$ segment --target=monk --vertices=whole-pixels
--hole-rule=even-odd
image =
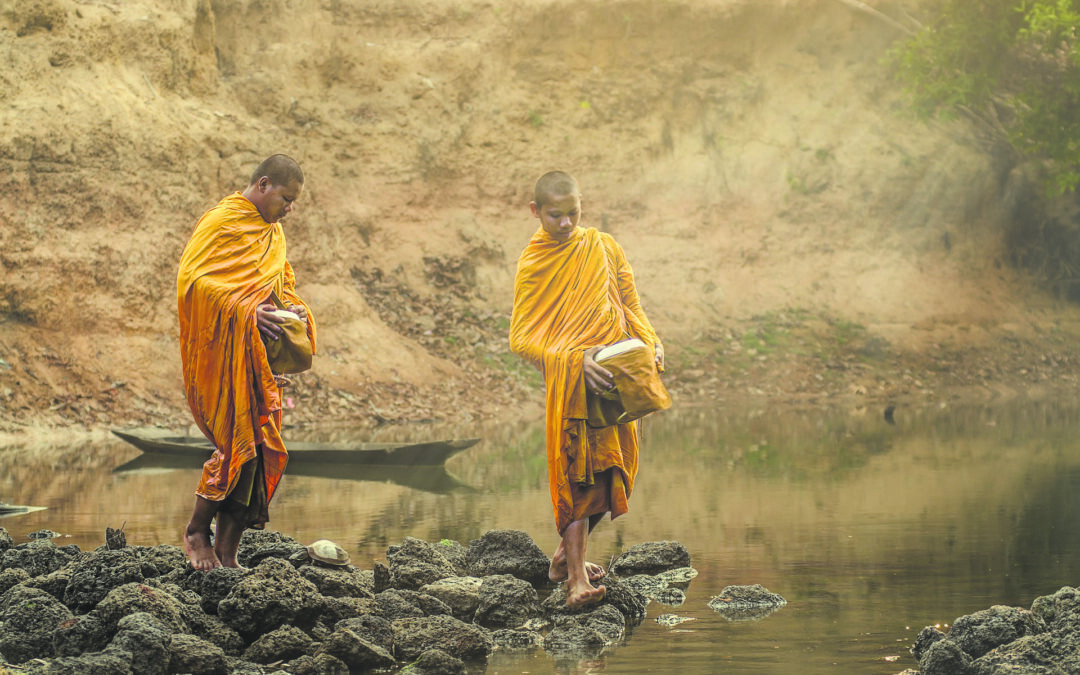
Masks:
[[[572,608],[602,601],[607,587],[593,584],[607,574],[602,567],[585,560],[588,536],[607,512],[614,519],[627,512],[638,466],[638,422],[595,428],[587,424],[586,392],[598,394],[615,386],[612,373],[595,362],[594,355],[605,346],[633,336],[653,347],[658,368],[663,369],[664,348],[640,305],[632,270],[622,249],[611,235],[580,226],[582,216],[581,197],[576,180],[565,172],[549,172],[536,181],[530,209],[540,225],[519,258],[514,289],[514,300],[509,337],[511,349],[541,372],[546,387],[546,443],[549,484],[557,530],[562,538],[550,564],[549,577],[554,581],[567,580],[566,604]]]
[[[282,385],[287,383],[272,372],[267,359],[265,341],[277,339],[282,331],[273,298],[303,319],[314,347],[316,323],[307,306],[296,294],[294,272],[286,257],[286,241],[280,221],[293,211],[303,191],[304,174],[294,159],[278,154],[265,159],[252,174],[248,188],[225,197],[200,218],[180,260],[177,284],[181,355],[186,396],[196,424],[216,449],[205,465],[196,492],[194,511],[182,538],[192,568],[204,571],[220,566],[239,567],[237,552],[242,534],[246,528],[263,529],[268,519],[268,508],[289,458],[281,436]],[[216,517],[216,528],[212,539],[210,527]]]

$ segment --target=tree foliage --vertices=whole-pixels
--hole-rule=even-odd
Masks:
[[[1049,193],[1058,194],[1074,191],[1080,183],[1080,0],[942,0],[936,7],[934,19],[892,52],[892,59],[918,113],[925,117],[967,114],[1009,142],[1020,156],[1041,162]]]

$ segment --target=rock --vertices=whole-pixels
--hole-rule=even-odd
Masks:
[[[391,576],[389,568],[383,562],[376,562],[373,569],[373,576],[374,582],[373,591],[376,595],[390,588],[391,586]]]
[[[477,608],[480,603],[480,590],[483,580],[476,577],[465,577],[457,576],[445,578],[422,587],[420,592],[436,598],[443,602],[449,607],[454,617],[466,622],[472,622]]]
[[[183,618],[183,604],[167,593],[143,584],[131,583],[112,590],[94,609],[110,634],[114,633],[121,619],[129,615],[141,612],[149,613],[162,622],[168,630],[174,633],[183,633],[189,630]]]
[[[170,672],[194,675],[229,675],[231,671],[223,651],[218,647],[204,640],[193,635],[178,634],[173,636],[169,644],[170,658]]]
[[[4,528],[0,527],[0,552],[6,551],[14,547],[14,542],[8,531]]]
[[[1047,628],[1042,619],[1029,611],[1013,607],[998,605],[985,610],[961,617],[955,620],[948,634],[948,639],[956,643],[958,647],[974,659],[979,658],[996,647],[1010,643],[1020,638],[1045,632]]]
[[[515,628],[532,618],[539,616],[540,610],[538,595],[534,587],[528,582],[508,574],[484,577],[479,592],[479,600],[473,622],[486,628]]]
[[[312,583],[302,578],[297,570],[285,560],[272,557],[266,559],[256,568],[248,571],[235,585],[227,597],[218,604],[218,614],[223,621],[247,640],[252,640],[283,625],[301,623],[317,614],[317,590]]]
[[[1056,675],[1060,673],[1080,673],[1080,641],[1075,633],[1063,631],[1023,637],[995,649],[972,662],[970,671],[974,675],[997,675],[1005,673],[1023,673],[1027,675]]]
[[[154,616],[146,613],[136,613],[127,616],[119,621],[117,634],[113,639],[111,645],[119,650],[127,652],[131,655],[130,666],[132,671],[141,675],[166,675],[169,671],[170,656],[169,647],[172,637],[167,627]]]
[[[617,558],[612,565],[612,572],[620,576],[628,576],[636,574],[644,574],[655,575],[667,571],[690,566],[690,556],[688,551],[681,543],[670,541],[640,543],[633,546]]]
[[[329,654],[319,654],[315,656],[302,656],[285,664],[285,671],[293,675],[351,675],[348,666],[339,659]]]
[[[373,587],[368,584],[363,576],[357,573],[356,569],[350,566],[338,567],[331,567],[311,565],[306,565],[299,568],[300,576],[314,584],[320,594],[328,597],[347,598],[374,598]]]
[[[388,652],[392,652],[394,645],[394,632],[391,622],[379,617],[368,615],[352,619],[348,619],[340,622],[334,626],[335,630],[345,628],[355,633],[367,641],[382,648]]]
[[[145,580],[140,559],[135,550],[130,547],[118,550],[105,550],[71,563],[71,577],[63,594],[63,602],[77,613],[84,613],[94,608],[110,591],[129,583],[139,583]]]
[[[410,537],[406,537],[402,544],[394,549],[392,553],[388,551],[388,559],[392,586],[397,589],[414,590],[438,580],[456,575],[455,567],[442,555],[437,546],[421,540]]]
[[[224,623],[218,616],[205,613],[196,600],[196,603],[182,606],[181,614],[191,633],[221,648],[227,656],[236,656],[241,654],[245,647],[245,641],[236,631]]]
[[[492,639],[495,646],[503,650],[526,650],[531,649],[542,644],[543,636],[541,633],[531,630],[502,629],[492,632]]]
[[[362,672],[370,670],[387,669],[395,665],[395,660],[390,651],[369,641],[355,631],[350,629],[346,622],[341,622],[334,630],[317,651],[316,656],[323,654],[331,655],[340,660],[349,667],[351,672]]]
[[[29,579],[22,584],[28,587],[37,588],[46,592],[60,600],[66,600],[65,594],[73,575],[73,565],[79,561],[77,556],[74,561],[55,571]]]
[[[196,572],[187,578],[186,587],[192,589],[201,596],[200,606],[208,614],[218,614],[218,604],[229,595],[237,584],[245,575],[248,571],[240,569],[221,566],[213,569],[208,572]]]
[[[466,675],[468,671],[461,660],[453,657],[439,649],[432,649],[425,652],[413,663],[407,667],[410,675]]]
[[[466,554],[466,563],[470,575],[478,577],[507,574],[534,584],[547,583],[549,570],[551,561],[535,543],[527,533],[516,530],[490,530],[477,539],[470,542]]]
[[[247,529],[242,536],[237,555],[237,560],[242,567],[253,568],[257,567],[265,560],[272,558],[287,560],[294,556],[300,559],[307,559],[307,550],[305,546],[294,539],[279,532],[263,530],[257,530]]]
[[[392,622],[398,619],[422,617],[436,615],[453,615],[450,607],[436,598],[416,591],[391,589],[379,594],[374,598],[379,610],[379,615]]]
[[[11,588],[24,582],[31,578],[29,572],[20,568],[11,568],[0,571],[0,596]]]
[[[1031,610],[1032,614],[1040,618],[1052,629],[1080,629],[1080,590],[1065,586],[1052,595],[1039,597],[1032,603]]]
[[[477,626],[465,623],[450,616],[432,616],[430,617],[400,619],[393,622],[395,653],[399,659],[406,661],[414,661],[429,649],[438,648],[463,661],[486,660],[492,651],[493,643],[488,632]]]
[[[54,650],[57,656],[69,656],[74,657],[86,653],[102,651],[108,645],[111,638],[111,632],[109,628],[100,618],[96,610],[85,615],[76,616],[59,624],[52,636]]]
[[[113,647],[104,650],[92,652],[76,656],[71,656],[56,658],[50,662],[47,672],[51,675],[84,675],[88,674],[99,675],[129,675],[133,673],[130,653]]]
[[[917,660],[921,660],[922,656],[930,646],[936,642],[946,638],[945,634],[933,626],[926,626],[918,633],[910,650],[911,653]]]
[[[33,659],[54,657],[55,653],[52,641],[52,634],[60,624],[72,618],[70,610],[54,597],[39,589],[17,586],[0,595],[0,657],[13,664],[20,664]]]
[[[670,627],[689,621],[696,620],[692,617],[683,617],[673,614],[662,614],[657,616],[655,620],[657,624]]]
[[[962,650],[956,643],[949,639],[945,639],[933,643],[927,648],[919,662],[922,675],[971,675],[971,657]]]
[[[55,572],[67,564],[74,556],[70,551],[57,548],[54,542],[49,539],[40,539],[26,544],[22,544],[5,551],[0,558],[0,569],[10,569],[14,568],[26,570],[31,577],[35,577]]]
[[[712,610],[730,621],[745,621],[760,620],[788,603],[779,595],[771,592],[759,584],[741,586],[735,585],[725,587],[718,596],[711,598],[708,605]]]
[[[308,653],[314,643],[311,637],[295,626],[283,626],[260,637],[244,653],[244,659],[257,663],[266,664],[275,662],[292,660]]]

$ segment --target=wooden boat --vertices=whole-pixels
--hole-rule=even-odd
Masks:
[[[287,442],[290,468],[310,463],[376,466],[438,466],[444,464],[447,459],[478,443],[480,438],[467,439],[441,440],[410,443],[321,443]],[[207,459],[213,451],[211,444],[204,437],[173,436],[159,430],[113,430],[112,433],[145,453],[196,456]]]

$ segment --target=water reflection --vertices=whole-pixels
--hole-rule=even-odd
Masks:
[[[590,541],[590,558],[604,562],[636,542],[677,539],[689,549],[699,576],[687,586],[685,602],[676,608],[653,604],[645,621],[629,630],[627,640],[588,660],[557,661],[540,651],[494,654],[488,672],[672,672],[710,672],[894,673],[915,665],[907,650],[918,629],[997,604],[1029,606],[1033,599],[1076,581],[1080,572],[1080,534],[1072,524],[1080,502],[1080,408],[1046,403],[1017,403],[1000,406],[956,406],[896,409],[890,425],[881,410],[675,409],[645,420],[640,473],[629,515],[599,526]],[[451,459],[433,490],[406,473],[390,476],[367,471],[288,472],[271,509],[271,526],[305,543],[326,537],[344,546],[357,566],[368,567],[405,536],[466,542],[493,528],[525,529],[549,555],[557,543],[547,485],[541,420],[523,419],[482,426],[395,428],[376,440],[396,441],[483,436],[484,442]],[[84,549],[103,543],[105,526],[124,527],[130,544],[177,543],[191,507],[199,466],[152,466],[123,443],[105,441],[76,447],[0,449],[0,501],[47,506],[47,510],[3,520],[16,542],[37,529],[59,530]],[[708,600],[727,586],[757,583],[786,598],[789,605],[757,622],[730,622],[707,607]],[[318,430],[302,440],[334,440],[349,437],[350,430]],[[666,612],[692,621],[668,626],[654,620]],[[442,489],[447,476],[455,487]]]

